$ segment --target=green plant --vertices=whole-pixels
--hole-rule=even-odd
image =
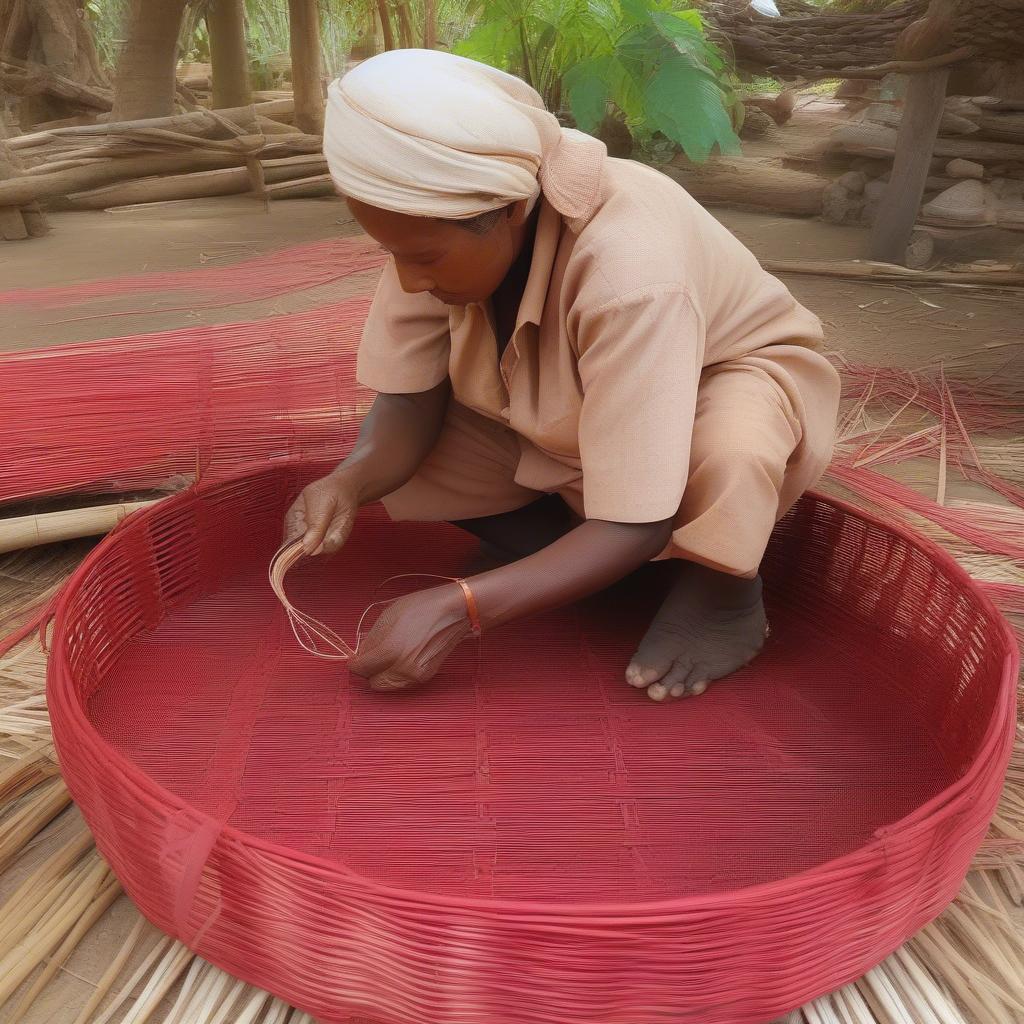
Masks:
[[[739,145],[729,112],[738,106],[734,78],[719,50],[708,40],[698,11],[680,8],[670,0],[483,0],[477,25],[455,52],[508,69],[522,76],[540,92],[549,106],[558,109],[566,101],[579,128],[595,133],[611,105],[620,110],[635,139],[644,147],[661,134],[680,147],[693,161],[705,161],[716,146],[723,152],[737,152]]]

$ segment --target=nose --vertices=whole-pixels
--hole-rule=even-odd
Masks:
[[[404,266],[396,261],[396,268],[400,284],[404,292],[411,294],[429,292],[435,289],[436,285],[432,278],[417,267]]]

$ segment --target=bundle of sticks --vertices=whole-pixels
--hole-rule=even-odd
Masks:
[[[96,209],[251,192],[266,199],[331,194],[330,180],[321,153],[321,137],[302,133],[286,123],[295,107],[290,97],[226,110],[199,109],[163,118],[66,126],[25,134],[7,141],[8,154],[20,164],[16,172],[0,181],[0,209],[41,202],[49,206],[78,209]]]

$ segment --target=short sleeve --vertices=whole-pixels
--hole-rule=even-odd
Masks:
[[[409,294],[402,290],[393,260],[388,260],[373,299],[358,352],[356,374],[358,382],[378,392],[399,394],[427,391],[441,382],[448,374],[450,347],[449,307],[427,293]]]
[[[579,428],[579,441],[583,473],[584,507],[587,518],[621,522],[655,522],[672,518],[679,508],[688,477],[692,431],[705,344],[703,322],[684,289],[672,284],[650,286],[580,315],[577,335],[579,372],[584,393]]]

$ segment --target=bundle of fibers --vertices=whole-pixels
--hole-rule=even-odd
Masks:
[[[21,305],[39,308],[57,308],[71,304],[152,292],[167,294],[188,292],[190,308],[203,307],[203,297],[241,302],[268,298],[330,283],[359,272],[376,269],[383,265],[385,255],[378,245],[364,234],[355,237],[332,239],[275,251],[225,266],[158,272],[38,288],[21,288],[0,292],[0,305]]]
[[[0,356],[0,451],[0,502],[75,490],[113,491],[162,486],[175,477],[229,475],[252,463],[340,457],[349,447],[372,396],[353,383],[355,354],[370,300],[362,296],[319,308],[256,322],[197,327]]]
[[[146,916],[209,961],[287,1000],[327,1024],[366,1018],[391,1024],[657,1024],[761,1024],[862,975],[943,910],[957,893],[996,806],[1014,735],[1017,650],[1006,623],[953,559],[926,541],[831,499],[808,494],[779,526],[763,565],[774,633],[762,657],[697,700],[659,707],[623,684],[620,673],[668,583],[661,565],[583,603],[463,644],[428,687],[412,694],[374,694],[339,666],[305,654],[266,578],[285,507],[326,466],[279,466],[199,484],[128,520],[88,556],[56,602],[47,690],[53,732],[67,784],[120,882]],[[393,525],[369,508],[339,560],[303,562],[288,577],[293,599],[348,637],[379,582],[412,566],[435,575],[461,575],[474,549],[470,537],[438,524]]]

